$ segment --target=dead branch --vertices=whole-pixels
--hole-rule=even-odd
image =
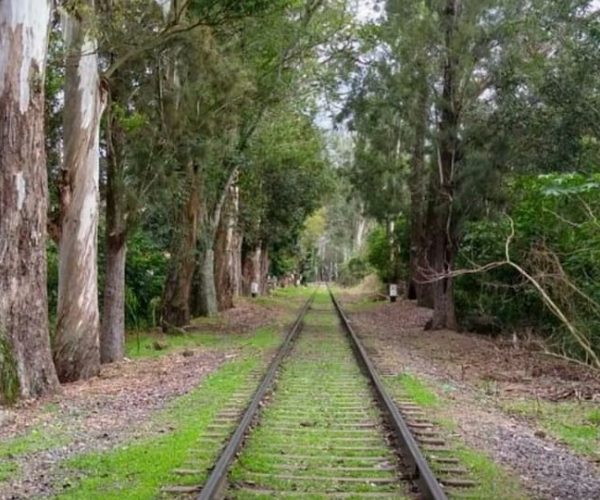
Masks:
[[[600,357],[594,350],[585,334],[578,329],[568,318],[560,306],[556,303],[538,280],[521,266],[511,259],[510,251],[511,245],[515,237],[515,228],[513,219],[509,217],[510,227],[510,232],[505,242],[505,260],[493,262],[473,269],[465,269],[452,271],[445,273],[438,273],[418,283],[422,284],[435,282],[441,280],[469,274],[475,274],[489,271],[504,266],[508,266],[514,269],[531,284],[541,297],[544,304],[557,319],[562,323],[579,346],[583,349],[591,364],[595,369],[600,369]],[[578,292],[585,295],[583,291],[577,289]],[[595,304],[592,298],[588,300]]]

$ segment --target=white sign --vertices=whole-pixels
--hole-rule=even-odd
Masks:
[[[259,288],[258,283],[254,282],[252,282],[251,285],[251,294],[254,295],[258,295],[259,292]]]
[[[389,288],[389,296],[392,297],[398,297],[398,288],[396,284],[391,284]]]

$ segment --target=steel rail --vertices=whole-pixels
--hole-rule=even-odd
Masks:
[[[227,445],[220,455],[205,484],[197,497],[198,500],[211,500],[216,499],[227,477],[229,469],[242,446],[245,436],[257,415],[260,408],[260,404],[273,384],[278,370],[282,362],[289,353],[296,338],[300,332],[304,317],[313,302],[317,289],[304,305],[273,360],[271,362],[268,369],[245,411],[243,416],[235,431],[229,440]]]
[[[393,430],[401,449],[404,462],[409,472],[419,487],[422,497],[428,500],[447,500],[446,495],[427,462],[410,430],[398,408],[389,394],[368,355],[360,340],[352,328],[346,315],[328,285],[329,294],[341,320],[343,326],[351,339],[353,349],[360,363],[363,367],[372,384],[378,400],[388,418],[388,422]]]

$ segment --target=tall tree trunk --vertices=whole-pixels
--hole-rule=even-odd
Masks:
[[[352,252],[356,254],[360,252],[364,244],[365,235],[367,234],[368,222],[366,218],[362,215],[361,211],[357,216],[353,238],[352,245]],[[344,261],[347,261],[347,256],[344,256]]]
[[[238,246],[237,228],[239,208],[239,191],[238,187],[234,185],[230,189],[228,200],[221,215],[215,243],[215,281],[218,307],[220,311],[230,309],[234,307],[234,297],[238,292],[237,283],[240,279],[235,275],[239,268],[236,262],[236,257]]]
[[[101,333],[101,363],[107,363],[121,361],[124,357],[125,327],[125,273],[127,246],[123,237],[114,237],[107,234],[106,253],[106,269],[104,293],[104,303]]]
[[[426,269],[428,264],[427,253],[428,244],[425,226],[426,210],[426,189],[428,177],[425,164],[425,139],[427,130],[429,107],[428,83],[424,72],[419,80],[418,98],[416,104],[416,117],[413,150],[409,180],[409,187],[411,200],[410,211],[410,261],[409,270],[410,274],[407,292],[409,300],[416,299],[419,305],[425,307],[433,307],[433,290],[431,284],[426,283]]]
[[[236,226],[233,237],[232,250],[230,255],[231,261],[230,265],[234,297],[239,297],[242,293],[242,252],[243,236]]]
[[[457,325],[455,314],[452,279],[449,275],[453,267],[456,249],[456,240],[454,232],[453,209],[452,205],[454,190],[455,169],[458,161],[459,147],[458,129],[459,123],[459,112],[457,100],[457,92],[458,78],[457,74],[458,56],[454,48],[454,38],[460,11],[460,0],[447,0],[443,15],[446,57],[444,68],[439,128],[438,163],[438,172],[433,177],[434,181],[432,185],[435,204],[433,212],[432,236],[429,259],[436,276],[433,286],[434,311],[431,325],[432,329],[456,329]]]
[[[180,214],[180,219],[176,229],[178,233],[174,238],[171,259],[163,296],[162,309],[162,322],[164,330],[168,330],[170,326],[183,326],[189,324],[191,317],[190,307],[192,287],[196,266],[197,240],[200,199],[196,169],[190,161],[188,168],[188,175],[190,190],[187,201]]]
[[[226,181],[222,187],[218,200],[213,207],[209,208],[205,201],[202,205],[202,216],[203,225],[200,231],[199,240],[198,258],[192,298],[192,310],[195,315],[202,316],[213,316],[219,312],[217,294],[215,258],[215,250],[217,243],[217,237],[223,213],[227,212],[227,203],[231,196],[231,191],[235,188],[235,184],[238,174],[238,169],[236,165],[228,160],[223,166],[230,171]]]
[[[266,243],[261,244],[260,257],[260,266],[258,278],[259,289],[261,294],[266,294],[267,290],[268,277],[270,268],[270,260],[269,251]]]
[[[44,80],[50,7],[50,0],[1,0],[0,5],[0,145],[0,402],[11,402],[18,397],[36,397],[56,389],[58,382],[52,361],[48,331],[47,290],[46,285],[46,242],[47,180],[44,144]]]
[[[244,295],[251,295],[251,285],[253,282],[260,283],[261,269],[261,255],[262,251],[260,243],[245,252],[243,256],[242,273],[242,291]]]
[[[54,344],[54,360],[60,381],[72,381],[92,377],[98,373],[100,363],[99,340],[99,319],[97,277],[97,239],[99,183],[99,134],[101,117],[105,104],[105,93],[101,87],[98,70],[97,46],[92,23],[94,8],[93,0],[66,2],[63,14],[63,30],[67,55],[65,83],[64,136],[64,183],[61,202],[62,222],[60,242],[59,286],[56,336]]]
[[[210,241],[206,243],[199,253],[197,262],[195,283],[193,297],[193,306],[192,308],[194,315],[206,317],[216,315],[218,311],[217,293],[215,283],[215,252]]]
[[[124,185],[123,180],[125,135],[118,118],[112,113],[111,105],[108,109],[106,133],[107,153],[106,209],[105,245],[106,263],[103,312],[100,335],[100,347],[101,363],[110,363],[122,360],[124,356],[125,324],[125,272],[127,248],[126,242],[127,236],[127,229]],[[118,88],[113,88],[111,92],[111,101],[118,101]]]

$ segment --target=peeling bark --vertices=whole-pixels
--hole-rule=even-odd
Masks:
[[[239,212],[239,190],[237,186],[231,186],[228,200],[220,221],[215,243],[215,281],[218,307],[220,311],[234,308],[234,297],[239,294],[239,288],[241,265],[239,261],[240,239],[237,228]]]
[[[0,402],[9,402],[19,396],[26,398],[36,397],[55,390],[58,382],[52,361],[48,331],[46,272],[47,206],[48,200],[44,140],[44,80],[50,7],[49,0],[1,0],[0,5]]]
[[[262,253],[262,249],[259,243],[250,250],[245,253],[243,257],[242,272],[242,291],[244,295],[251,295],[251,286],[252,282],[258,283],[260,288],[261,278],[262,270],[261,272]]]
[[[207,248],[202,250],[197,261],[197,278],[194,299],[195,302],[193,311],[195,315],[206,317],[212,316],[218,313],[217,296],[215,282],[215,253],[211,245],[207,245]]]
[[[91,16],[94,10],[94,0],[69,2],[64,6],[62,22],[67,56],[65,86],[64,132],[64,176],[66,184],[61,201],[62,223],[60,239],[59,288],[57,319],[57,330],[54,345],[54,359],[59,378],[63,382],[89,378],[98,374],[100,361],[99,344],[99,320],[97,278],[97,238],[99,186],[99,141],[100,121],[105,105],[105,93],[101,86],[98,70],[97,43],[94,37]]]
[[[190,184],[187,202],[180,214],[180,219],[177,227],[178,233],[174,239],[172,251],[172,255],[164,291],[162,305],[162,322],[163,328],[166,332],[172,326],[180,327],[189,324],[191,317],[190,304],[193,278],[195,273],[200,195],[197,185],[198,181],[194,166],[190,163],[188,167],[188,177]]]
[[[360,253],[364,245],[365,237],[367,233],[368,226],[368,222],[366,218],[362,215],[362,212],[357,214],[357,220],[355,225],[355,229],[353,237],[352,248],[352,253],[356,254]],[[344,259],[345,262],[348,259]]]

